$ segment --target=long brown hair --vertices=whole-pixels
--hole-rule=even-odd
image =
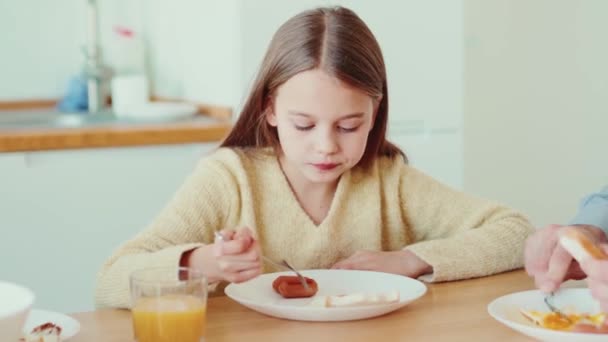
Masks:
[[[369,134],[366,149],[358,166],[369,167],[377,156],[393,157],[401,155],[407,160],[404,153],[396,146],[386,140],[386,135],[388,116],[388,94],[385,64],[379,44],[367,26],[352,10],[342,7],[324,7],[303,12],[291,18],[280,27],[273,37],[251,91],[233,128],[221,145],[223,147],[273,147],[278,150],[280,145],[276,129],[268,124],[265,119],[270,97],[274,95],[277,88],[293,76],[304,71],[319,68],[340,80],[364,92],[379,102],[374,125]]]

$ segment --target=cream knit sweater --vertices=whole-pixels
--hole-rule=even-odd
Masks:
[[[422,277],[428,281],[445,281],[483,276],[521,267],[524,241],[534,229],[523,216],[508,208],[451,189],[403,162],[402,158],[379,158],[369,171],[356,168],[345,173],[340,179],[327,217],[317,226],[301,207],[282,172],[276,156],[268,150],[239,150],[222,148],[202,160],[171,201],[149,227],[118,248],[100,271],[96,292],[96,304],[101,307],[130,307],[128,275],[136,269],[148,267],[178,266],[182,253],[202,245],[212,243],[214,230],[246,226],[252,228],[260,242],[262,253],[276,260],[285,259],[300,269],[326,268],[360,250],[396,250],[407,248],[433,267],[435,273]]]

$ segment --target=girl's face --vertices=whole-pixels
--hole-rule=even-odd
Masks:
[[[348,85],[318,69],[314,69],[296,74],[278,88],[271,104],[271,109],[266,119],[269,124],[277,128],[278,135],[283,153],[281,157],[286,173],[297,170],[301,176],[313,183],[327,183],[336,181],[342,174],[357,164],[364,154],[369,133],[373,126],[375,117],[376,103],[369,95]]]

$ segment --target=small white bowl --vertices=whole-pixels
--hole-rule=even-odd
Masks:
[[[12,283],[0,281],[0,331],[2,335],[2,340],[11,341],[18,341],[22,336],[22,328],[34,302],[35,296],[31,290],[22,286]]]

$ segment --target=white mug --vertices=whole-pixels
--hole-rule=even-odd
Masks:
[[[111,84],[112,106],[114,114],[117,116],[128,116],[133,114],[132,112],[134,108],[141,107],[142,104],[149,102],[149,91],[147,78],[144,75],[137,74],[131,75],[117,76],[113,77]]]

